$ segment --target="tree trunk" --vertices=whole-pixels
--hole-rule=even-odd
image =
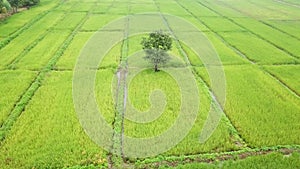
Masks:
[[[154,68],[155,72],[158,72],[158,64],[155,64]]]

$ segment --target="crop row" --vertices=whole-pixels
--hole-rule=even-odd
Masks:
[[[290,36],[261,23],[255,20],[248,18],[246,19],[234,19],[234,21],[245,27],[259,37],[264,40],[270,43],[276,47],[297,58],[300,58],[300,49],[296,46],[298,46],[299,40],[296,39],[291,37]]]
[[[5,95],[5,97],[1,97],[0,100],[1,105],[0,106],[0,125],[1,127],[4,121],[8,116],[10,112],[13,108],[15,103],[23,93],[26,90],[33,80],[36,73],[32,72],[23,71],[1,71],[0,74],[0,81],[6,83],[1,83],[0,86],[0,92]]]
[[[278,28],[284,31],[288,32],[299,39],[300,39],[300,34],[299,30],[300,28],[300,21],[286,20],[265,20],[265,22]]]
[[[249,58],[251,60],[259,64],[275,64],[290,63],[288,64],[294,63],[294,64],[299,62],[288,54],[277,48],[263,40],[249,33],[242,33],[236,32],[238,33],[220,33],[220,34],[228,43],[236,48]],[[248,45],[251,44],[251,46]]]
[[[297,47],[296,47],[299,41],[296,39],[287,34],[273,28],[258,21],[254,19],[248,18],[234,18],[228,19],[227,17],[227,19],[245,29],[249,31],[261,39],[264,40],[269,43],[283,51],[295,57],[299,58],[300,52]],[[224,16],[224,14],[219,12],[215,12],[219,14],[221,15],[219,16]]]
[[[67,15],[54,26],[54,29],[64,30],[67,29],[74,30],[76,27],[87,14],[86,12],[72,12],[67,14],[65,14]]]
[[[1,139],[5,138],[0,149],[1,153],[0,157],[1,161],[6,161],[2,166],[6,168],[18,168],[22,167],[29,168],[34,166],[38,168],[52,167],[59,168],[76,165],[88,165],[92,164],[97,165],[106,165],[105,153],[85,135],[76,117],[75,113],[68,114],[68,111],[73,109],[72,98],[72,72],[59,74],[59,73],[46,74],[51,70],[70,43],[82,24],[86,20],[83,20],[77,27],[68,37],[55,53],[44,67],[34,82],[22,97],[19,103],[10,116],[5,122],[1,129]],[[60,111],[53,109],[57,104]],[[44,77],[54,77],[43,81]],[[62,93],[63,90],[69,94]],[[23,111],[26,105],[26,109],[23,113]],[[50,158],[51,163],[48,162]],[[18,116],[22,113],[22,116]]]
[[[10,43],[6,46],[0,50],[0,56],[1,54],[0,63],[0,67],[4,67],[8,64],[10,63],[17,57],[32,44],[43,36],[47,30],[49,28],[55,24],[62,16],[63,18],[63,13],[57,12],[53,12],[49,13],[40,20],[31,26],[30,31],[29,29],[25,31],[17,37]]]
[[[181,95],[176,82],[171,76],[163,72],[155,73],[151,70],[147,69],[136,76],[131,82],[129,86],[128,99],[129,97],[128,104],[130,104],[140,111],[146,111],[151,107],[149,97],[152,91],[156,89],[162,90],[166,97],[166,107],[162,110],[163,114],[157,119],[151,123],[143,124],[135,123],[126,119],[124,124],[125,128],[125,134],[134,137],[146,137],[157,136],[166,130],[171,127],[180,112]],[[201,110],[199,112],[198,117],[193,127],[187,136],[176,146],[164,154],[169,155],[192,154],[203,152],[222,151],[237,149],[231,140],[230,130],[223,117],[217,129],[209,140],[204,144],[199,144],[199,135],[207,116],[210,107],[211,99],[207,90],[202,83],[198,83],[199,94],[201,102],[200,103]],[[146,35],[139,35],[129,39],[129,56],[136,51],[142,50],[139,44],[141,37]],[[174,47],[171,52],[173,56],[184,60],[176,47]],[[177,67],[178,64],[174,63],[175,57],[173,60],[168,66]],[[185,47],[189,54],[193,53],[186,45]],[[155,107],[155,109],[159,109],[159,107]],[[153,83],[154,80],[157,83]],[[151,104],[157,104],[156,102]]]
[[[229,3],[224,2],[221,4],[227,6],[230,10],[234,10],[239,12],[243,14],[247,17],[249,17],[255,19],[260,22],[288,35],[294,37],[299,40],[299,35],[297,38],[298,31],[295,31],[295,30],[297,26],[297,21],[293,21],[293,19],[297,20],[300,13],[298,13],[297,9],[296,11],[292,9],[286,10],[286,7],[282,6],[282,5],[270,8],[271,7],[270,3],[269,5],[265,5],[264,2],[260,2],[240,1],[242,2],[227,4]],[[281,21],[286,21],[287,19],[291,21],[293,24],[293,26],[287,22],[283,22]],[[251,12],[255,9],[255,13]],[[294,15],[298,17],[293,18]],[[267,22],[270,20],[271,24]],[[246,6],[243,9],[242,6]]]
[[[31,50],[21,59],[19,61],[16,65],[15,63],[15,68],[25,69],[38,70],[42,68],[46,65],[50,58],[52,58],[55,53],[63,43],[67,37],[70,33],[71,32],[65,31],[50,31],[42,41],[38,43],[36,47]]]
[[[288,54],[284,51],[282,49],[278,48],[272,44],[270,44],[263,39],[254,35],[252,34],[254,33],[240,32],[230,32],[232,33],[226,32],[219,32],[215,31],[216,27],[211,26],[214,25],[211,19],[198,18],[198,21],[201,22],[225,41],[225,43],[229,43],[229,45],[235,48],[240,52],[248,57],[249,60],[263,64],[269,64],[292,63],[297,63],[298,61],[299,60],[293,58]],[[236,18],[233,20],[243,20],[249,22],[252,20],[248,18]],[[222,18],[222,20],[226,20],[231,22],[236,27],[241,27],[236,24],[236,23],[226,19],[227,18]],[[251,40],[251,44],[256,46],[249,46],[248,43],[249,40]],[[228,28],[228,30],[233,29],[235,28],[233,26]],[[184,4],[180,4],[184,7],[185,9]],[[258,24],[262,24],[263,23],[257,22]],[[243,26],[241,29],[245,29]],[[185,8],[190,12],[189,9]],[[291,39],[291,37],[288,38]]]
[[[287,66],[281,65],[283,66],[266,66],[265,69],[277,78],[294,91],[299,95],[300,95],[300,79],[298,78],[294,78],[297,77],[299,75],[300,71],[300,67],[297,65],[285,65]]]
[[[270,13],[270,11],[273,11],[273,13],[268,16],[268,18],[272,18],[283,19],[283,18],[288,19],[299,19],[300,12],[298,7],[292,5],[292,6],[285,4],[284,5],[281,3],[274,1],[273,2],[269,1],[251,1],[251,4],[253,4],[253,8],[258,9],[258,8],[262,8],[266,9],[263,11],[266,13]],[[246,0],[243,4],[248,5],[247,1]],[[278,15],[279,14],[281,14],[281,16]],[[251,9],[248,10],[251,11]],[[277,12],[277,15],[276,14]],[[273,15],[275,16],[272,16]]]
[[[296,122],[299,117],[300,105],[298,98],[284,88],[269,76],[252,66],[225,66],[226,80],[227,84],[226,93],[226,102],[225,111],[238,131],[250,146],[276,145],[277,144],[299,144],[299,140],[297,137],[297,131],[299,131],[299,127]],[[200,72],[203,76],[208,78],[205,74]]]
[[[49,9],[54,9],[60,5],[57,1],[52,1],[55,3],[49,3],[49,1],[45,1],[40,4],[42,6],[39,8],[34,8],[32,12],[29,12],[25,11],[25,15],[21,15],[24,13],[14,14],[18,16],[14,17],[11,17],[7,19],[9,22],[13,22],[15,24],[6,24],[6,20],[3,21],[0,28],[3,33],[0,37],[4,39],[0,41],[0,49],[1,49],[11,42],[11,41],[17,37],[24,31],[30,28],[32,24],[33,24],[42,18],[47,14]],[[3,38],[3,36],[5,37],[7,38]],[[32,20],[27,20],[30,19]]]
[[[13,127],[0,149],[0,161],[9,161],[6,163],[0,163],[6,168],[18,168],[22,167],[29,168],[33,167],[40,168],[61,168],[67,166],[97,164],[102,165],[106,165],[106,152],[97,145],[91,141],[89,137],[85,134],[77,118],[72,99],[72,82],[73,72],[54,72],[49,74],[28,105]],[[101,102],[100,106],[100,110],[105,113],[104,116],[111,124],[113,113],[113,103],[110,91],[110,79],[114,75],[110,69],[105,71],[100,71],[97,75],[99,82],[95,88],[97,98],[99,98],[98,103]]]
[[[112,14],[113,15],[101,14],[93,14],[89,16],[89,18],[83,26],[81,30],[84,31],[97,31],[105,25],[112,21],[121,17],[122,17],[122,15],[118,15]]]

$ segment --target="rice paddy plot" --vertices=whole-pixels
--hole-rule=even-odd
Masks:
[[[158,12],[158,10],[154,3],[138,3],[136,4],[134,3],[129,5],[130,9],[130,14],[134,14],[145,13],[145,12],[149,13],[154,12]]]
[[[248,62],[247,59],[237,53],[237,51],[236,51],[228,45],[227,45],[219,38],[213,33],[209,32],[205,32],[205,33],[207,37],[208,38],[218,54],[223,65],[232,64],[244,64]]]
[[[256,63],[261,64],[275,64],[290,63],[295,64],[293,63],[298,63],[298,60],[281,50],[261,39],[256,37],[256,36],[249,33],[242,33],[238,32],[236,33],[221,33],[221,36],[231,45],[236,48],[242,53],[250,60]]]
[[[74,13],[69,13],[59,22],[57,24],[54,28],[55,29],[61,29],[63,30],[68,29],[72,30],[76,28],[76,27],[80,22],[87,14],[88,13],[82,12],[72,12]]]
[[[253,32],[261,38],[261,39],[273,44],[273,46],[277,47],[278,49],[283,50],[289,53],[295,57],[300,59],[300,50],[298,46],[300,42],[299,40],[292,37],[287,34],[284,33],[274,29],[271,27],[257,21],[253,19],[248,18],[246,19],[236,18],[235,21],[240,24],[247,28],[249,30]]]
[[[265,22],[283,31],[288,33],[289,34],[293,36],[295,36],[300,39],[300,21],[294,20],[279,20],[276,19],[272,20],[266,20]]]
[[[295,0],[262,0],[215,1],[203,0],[194,1],[184,0],[126,0],[70,0],[66,1],[54,0],[42,0],[40,4],[11,16],[0,22],[0,156],[0,168],[157,168],[161,167],[196,168],[258,168],[262,166],[269,168],[299,168],[299,153],[300,89],[299,64],[300,60],[299,3]],[[88,71],[96,71],[93,95],[99,111],[112,131],[103,144],[110,145],[106,150],[91,140],[80,123],[73,102],[73,78],[78,58],[84,54],[102,57],[101,61]],[[154,72],[151,64],[143,60],[142,38],[159,29],[175,35],[172,49],[168,53],[172,58],[168,64],[159,66],[160,72]],[[127,146],[128,137],[138,139],[157,138],[173,127],[179,120],[181,128],[172,132],[166,140],[171,144],[176,143],[167,149],[155,147],[163,141],[161,140],[141,149],[156,150],[161,153],[147,157],[127,157],[126,151],[136,147]],[[225,69],[226,83],[226,105],[219,105],[220,93],[212,91],[212,82],[219,82],[222,76],[210,77],[208,70],[213,71],[221,69]],[[138,117],[149,117],[152,112],[161,113],[154,120],[141,123],[128,118],[131,112]],[[214,129],[209,138],[204,142],[199,142],[206,124]],[[200,58],[208,60],[213,52],[218,54],[221,63],[204,64]],[[111,43],[103,57],[91,49],[101,48]],[[169,74],[168,70],[177,71],[176,75],[184,72],[180,81]],[[182,84],[194,84],[196,88],[185,90],[179,86]],[[211,118],[210,109],[220,115],[218,119]],[[96,58],[80,60],[85,63],[98,62]],[[182,129],[190,125],[190,130],[183,135],[179,134]],[[80,98],[80,106],[87,105],[85,98]],[[201,40],[194,36],[196,32],[203,35]],[[173,138],[179,135],[184,137],[177,142]],[[193,49],[200,48],[199,57]],[[121,18],[113,26],[109,24]],[[99,34],[106,38],[96,39]],[[193,109],[194,105],[199,105],[199,109]],[[211,51],[205,53],[208,46]],[[191,41],[188,46],[184,41]],[[182,106],[183,101],[188,104]]]
[[[245,140],[252,147],[274,146],[280,144],[284,145],[293,144],[299,144],[299,126],[296,121],[299,119],[300,104],[300,100],[294,95],[265,73],[252,66],[226,66],[225,68],[227,87],[226,91],[227,95],[226,100],[225,111],[238,131]]]
[[[77,60],[78,56],[79,56],[83,46],[87,43],[88,39],[93,35],[93,33],[87,32],[81,32],[77,33],[71,43],[68,47],[63,54],[60,59],[55,66],[56,69],[73,69]]]
[[[15,66],[17,68],[34,70],[38,70],[44,67],[48,62],[54,55],[55,53],[63,43],[66,39],[70,32],[64,31],[52,31],[36,46],[25,55]]]
[[[46,1],[42,1],[39,7],[34,7],[30,10],[26,11],[24,11],[21,13],[16,13],[14,17],[10,17],[5,20],[0,22],[1,23],[0,32],[0,37],[7,37],[10,35],[11,35],[23,27],[28,23],[34,23],[34,21],[39,19],[39,16],[43,14],[46,11],[56,6],[59,0],[44,0]],[[10,24],[10,23],[14,23],[15,24]]]
[[[48,32],[47,28],[48,29],[50,29],[57,21],[63,17],[63,13],[61,12],[53,12],[49,13],[43,18],[35,23],[31,26],[30,30],[26,30],[17,37],[16,37],[14,41],[11,42],[3,48],[0,52],[1,57],[0,58],[0,67],[4,67],[8,66],[19,56],[23,53],[25,52],[29,52],[31,50],[29,46],[36,45],[42,39],[43,39],[44,34]]]
[[[7,137],[5,142],[1,146],[0,153],[1,168],[32,168],[30,167],[43,168],[47,167],[54,168],[60,168],[78,165],[103,165],[107,167],[106,152],[90,140],[83,130],[77,118],[72,99],[72,72],[53,72],[48,75],[42,86],[37,92],[16,123]],[[113,77],[109,71],[99,72],[99,82],[96,87],[98,92],[97,97],[101,99],[101,106],[106,106],[111,107],[112,101],[106,102],[113,99],[104,93],[107,89],[103,83],[110,83],[110,78],[106,79],[104,75],[109,77]],[[106,110],[103,114],[110,122],[114,113]]]
[[[90,15],[86,22],[84,24],[81,29],[81,31],[90,31],[94,32],[100,30],[102,27],[116,19],[117,19],[123,16],[121,15],[116,15],[98,14],[92,14],[94,15]]]
[[[186,9],[187,12],[191,12],[194,15],[198,17],[218,17],[219,15],[205,7],[204,7],[201,5],[196,1],[188,1],[183,3],[179,1],[176,2],[185,9]]]
[[[163,13],[172,15],[181,16],[190,16],[190,14],[183,8],[174,1],[170,2],[160,1],[157,2],[156,0],[157,7],[158,6],[160,11]]]
[[[199,19],[205,23],[208,27],[212,29],[212,31],[219,32],[237,32],[244,31],[246,30],[237,25],[231,22],[225,18],[221,17],[201,17],[197,19]]]
[[[0,127],[9,115],[11,110],[12,110],[15,105],[20,98],[22,94],[23,94],[33,81],[36,74],[35,72],[25,71],[0,71],[0,82],[1,80],[0,87],[0,92],[1,94],[5,94],[5,97],[0,97]]]
[[[265,66],[265,69],[277,78],[294,91],[299,95],[300,95],[300,66],[298,65],[281,65],[279,66]]]

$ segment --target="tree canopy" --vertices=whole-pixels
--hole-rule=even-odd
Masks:
[[[158,66],[162,64],[166,64],[170,59],[169,55],[168,55],[167,51],[171,50],[172,46],[172,38],[167,34],[160,30],[160,31],[151,32],[147,38],[143,38],[141,43],[146,54],[147,55],[143,58],[147,60],[151,63],[152,64],[153,64],[155,72],[159,71]]]
[[[17,12],[19,7],[23,7],[25,6],[27,7],[35,5],[39,3],[41,1],[39,0],[0,0],[0,10],[1,8],[0,12],[1,14],[1,10],[3,13],[3,10],[7,11],[14,10],[11,12],[15,13]]]

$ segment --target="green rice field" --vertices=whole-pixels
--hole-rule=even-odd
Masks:
[[[21,12],[0,20],[0,169],[34,168],[161,168],[279,168],[300,168],[300,1],[295,0],[104,0],[40,0],[39,4]],[[95,73],[93,91],[87,91],[88,95],[92,95],[98,110],[110,129],[111,133],[94,133],[94,136],[107,138],[106,147],[102,146],[89,135],[78,114],[74,96],[74,78],[77,71],[90,71]],[[169,52],[172,60],[158,72],[154,72],[151,65],[140,58],[136,58],[142,49],[141,43],[142,37],[147,37],[146,22],[150,25],[159,25],[156,29],[161,29],[173,34],[173,48]],[[181,116],[188,121],[192,116],[189,112],[196,115],[192,122],[187,124],[182,121],[181,127],[192,125],[187,133],[178,143],[171,137],[168,141],[170,148],[155,150],[155,144],[159,145],[165,140],[159,140],[152,145],[138,148],[160,153],[147,156],[130,156],[126,154],[131,149],[126,142],[127,138],[141,139],[146,138],[157,138],[179,121]],[[180,38],[180,34],[192,35],[195,30],[203,35],[218,57],[219,64],[207,64],[203,57],[210,57],[198,53],[193,47]],[[105,54],[97,66],[82,70],[78,63],[84,52],[96,57],[99,53],[87,49],[88,45],[100,50],[104,45],[112,43],[114,39],[118,39]],[[216,83],[221,84],[221,76],[211,77],[210,71],[222,70],[225,76],[224,97],[214,88]],[[190,72],[194,80],[180,82],[166,70]],[[160,116],[146,123],[138,122],[128,118],[128,114],[135,112],[137,116],[146,118],[152,111]],[[213,130],[205,142],[200,141],[200,134],[207,124]],[[173,25],[172,16],[191,24],[194,28],[188,29],[186,25]],[[183,91],[180,84],[195,84],[195,90]],[[80,108],[90,106],[86,98],[82,95]],[[98,33],[109,37],[90,43]],[[140,23],[136,23],[133,16],[144,16]],[[184,94],[188,96],[187,107],[183,106]],[[84,60],[84,66],[96,62],[92,60]],[[180,135],[181,131],[172,131],[172,136]],[[187,37],[197,46],[195,37]],[[218,118],[210,119],[212,110]],[[117,27],[111,28],[109,23],[116,23]],[[182,79],[187,79],[188,75],[183,74]],[[193,109],[193,104],[197,105],[199,109]],[[81,77],[84,82],[90,78]]]

